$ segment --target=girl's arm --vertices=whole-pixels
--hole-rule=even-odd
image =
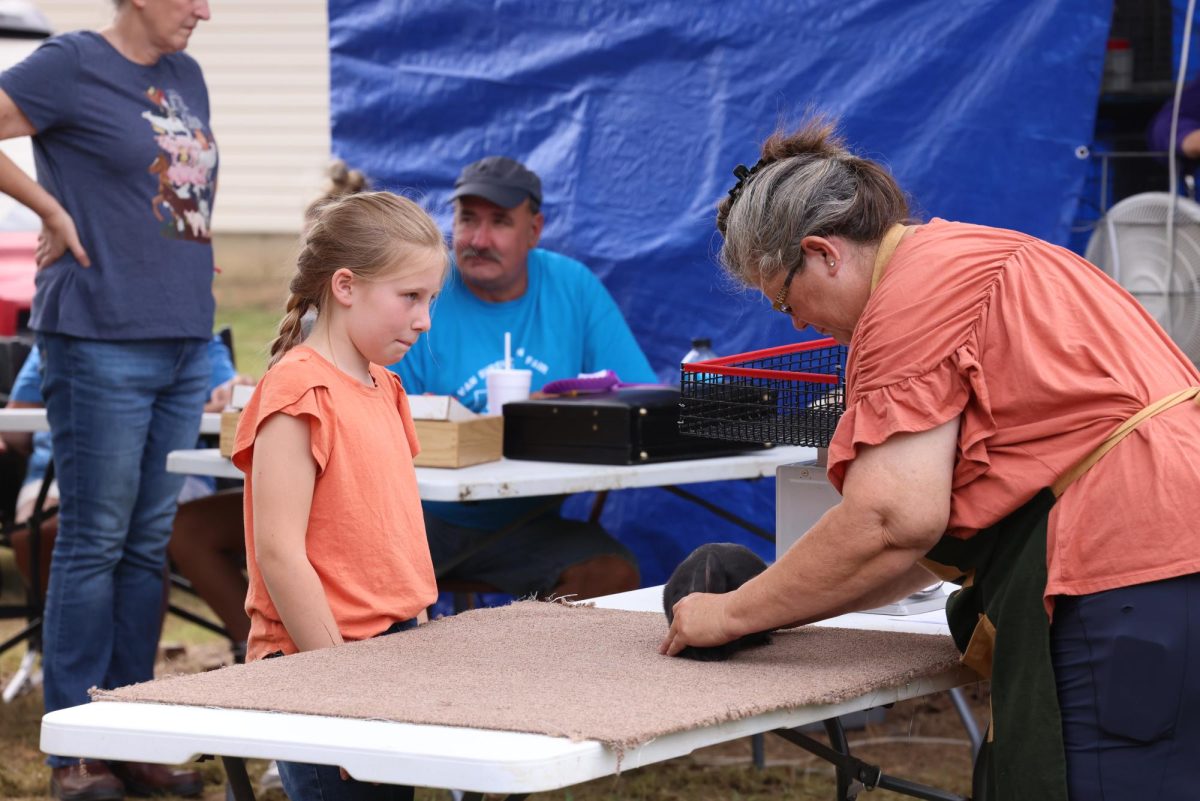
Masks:
[[[269,594],[289,635],[302,652],[344,643],[318,577],[307,557],[305,543],[317,469],[310,450],[310,435],[307,421],[277,412],[263,422],[255,439],[252,473],[253,513],[255,556]]]

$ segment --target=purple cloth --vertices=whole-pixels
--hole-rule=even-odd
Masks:
[[[1200,128],[1200,80],[1195,80],[1184,87],[1181,95],[1176,142],[1178,146],[1186,136]],[[1149,127],[1147,141],[1150,151],[1169,151],[1171,119],[1173,106],[1173,95],[1154,117]],[[1178,155],[1183,155],[1181,150]]]

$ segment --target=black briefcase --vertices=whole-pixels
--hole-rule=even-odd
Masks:
[[[734,442],[682,435],[679,431],[680,390],[666,387],[620,389],[599,394],[510,402],[503,406],[504,431],[503,452],[506,458],[599,464],[632,464],[702,458],[760,449],[768,446],[752,443]]]

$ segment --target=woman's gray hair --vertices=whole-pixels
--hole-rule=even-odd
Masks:
[[[743,285],[757,286],[794,265],[803,264],[802,240],[808,236],[838,236],[860,244],[879,241],[892,225],[909,219],[908,201],[892,177],[879,164],[850,154],[831,120],[815,116],[794,133],[777,132],[763,144],[761,161],[718,206],[717,227],[725,237],[719,260],[729,275]]]

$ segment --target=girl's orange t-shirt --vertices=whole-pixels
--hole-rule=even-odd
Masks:
[[[291,654],[298,650],[282,623],[255,560],[252,469],[256,433],[271,414],[282,413],[307,420],[317,472],[305,544],[307,555],[323,586],[327,600],[344,640],[362,640],[379,634],[395,622],[411,618],[436,600],[437,591],[412,458],[420,451],[405,392],[395,374],[374,364],[369,367],[376,386],[368,387],[349,377],[308,347],[298,346],[287,353],[262,379],[239,421],[232,460],[246,474],[244,511],[249,588],[245,609],[252,620],[246,658],[251,661],[277,651]]]
[[[838,490],[860,446],[880,444],[894,433],[927,431],[956,417],[960,419],[948,534],[964,539],[1009,515],[1092,451],[1119,424],[1149,404],[1186,387],[1200,385],[1200,373],[1136,299],[1093,265],[1067,250],[1017,232],[934,219],[899,243],[853,334],[847,368],[847,408],[829,448],[829,476]],[[1048,530],[1046,606],[1050,611],[1054,595],[1078,595],[1200,572],[1200,538],[1194,532],[1200,513],[1200,408],[1189,401],[1146,421],[1071,486],[1052,508]]]

